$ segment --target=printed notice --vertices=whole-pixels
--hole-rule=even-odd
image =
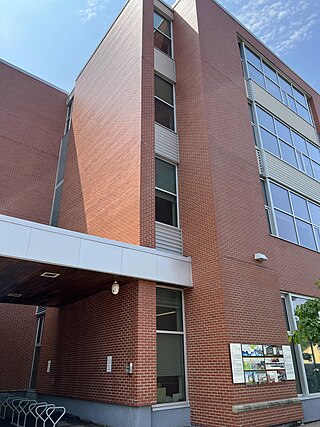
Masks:
[[[245,383],[244,374],[243,362],[242,355],[242,351],[241,344],[232,344],[231,342],[230,347],[231,361],[232,367],[233,383]]]
[[[283,351],[283,355],[286,373],[286,379],[289,380],[295,380],[295,375],[293,361],[291,351],[291,349],[289,345],[285,345],[283,346],[282,347]]]

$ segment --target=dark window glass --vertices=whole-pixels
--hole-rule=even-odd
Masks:
[[[311,225],[305,222],[298,219],[296,219],[297,228],[300,242],[301,245],[310,249],[316,250],[316,246],[315,239],[313,234],[313,230]]]
[[[247,60],[257,68],[262,71],[262,68],[260,58],[248,48],[246,46],[246,56]]]
[[[154,12],[154,28],[159,30],[163,33],[169,37],[171,37],[171,25],[170,21],[162,16],[156,12]]]
[[[294,215],[307,221],[310,221],[310,218],[307,206],[307,203],[305,199],[295,194],[291,193],[291,199],[293,207]]]
[[[280,154],[277,139],[274,135],[262,128],[260,128],[261,137],[263,146],[266,150],[274,154],[278,157],[280,157]]]
[[[155,89],[154,87],[155,96],[168,103],[172,106],[174,102],[173,99],[173,85],[167,81],[163,79],[157,75],[155,75],[154,84],[155,82]]]
[[[182,305],[181,292],[167,289],[157,288],[157,308],[156,312],[157,322],[156,330],[173,331],[183,331],[182,312]]]
[[[171,195],[158,190],[156,190],[156,221],[177,227],[177,203],[176,196]]]
[[[295,230],[294,225],[293,217],[276,210],[275,213],[276,220],[277,222],[279,238],[280,237],[293,243],[297,243],[297,239]]]
[[[297,168],[298,168],[297,160],[296,158],[294,149],[289,145],[284,142],[285,141],[280,140],[280,147],[282,155],[282,159],[284,160],[293,166]]]
[[[263,110],[259,107],[257,107],[258,121],[259,123],[267,129],[275,133],[275,129],[274,124],[273,117],[269,114]]]
[[[258,84],[264,88],[265,88],[265,86],[264,77],[262,73],[250,64],[248,62],[249,75],[252,79],[254,81]]]
[[[267,90],[274,96],[279,100],[282,101],[280,89],[273,81],[268,78],[266,78],[266,82]]]
[[[272,196],[273,203],[275,207],[290,213],[292,213],[288,194],[288,191],[279,186],[272,183],[270,183],[270,185]]]
[[[277,133],[280,138],[284,140],[290,144],[292,144],[291,136],[289,128],[276,119],[275,120],[276,127],[277,129]]]
[[[185,392],[185,375],[184,358],[183,335],[163,334],[157,333],[157,403],[163,403],[185,401],[186,397]]]
[[[174,130],[174,108],[168,105],[157,99],[155,99],[155,121],[160,124],[172,130]]]
[[[172,56],[171,40],[159,32],[155,30],[154,35],[154,46],[159,49],[166,54],[170,56]]]
[[[176,193],[176,171],[175,166],[171,164],[156,158],[156,187],[163,189],[172,193]]]

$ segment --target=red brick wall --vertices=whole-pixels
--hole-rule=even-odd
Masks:
[[[59,226],[130,243],[154,245],[154,180],[152,172],[154,168],[153,91],[153,47],[152,30],[153,8],[151,0],[130,0],[78,78],[75,89],[72,130],[73,134],[68,155]]]
[[[42,223],[49,223],[60,143],[63,134],[66,110],[66,94],[47,85],[5,64],[0,62],[0,91],[1,95],[0,116],[0,126],[1,130],[0,141],[2,149],[0,160],[1,179],[0,198],[0,213]]]
[[[59,309],[59,315],[55,311],[50,318],[46,318],[37,388],[37,393],[42,393],[102,402],[135,406],[149,405],[156,402],[156,348],[155,283],[140,281],[121,286],[119,294],[115,296],[110,290]],[[106,373],[106,359],[107,355],[112,355],[112,373]],[[126,374],[126,362],[133,362],[134,370],[132,377]],[[52,360],[51,374],[46,373],[47,360]],[[56,345],[52,344],[56,337]]]
[[[28,388],[31,370],[37,320],[35,314],[35,307],[19,305],[0,304],[0,313],[1,317],[0,324],[0,391],[26,390]]]
[[[240,34],[313,97],[313,105],[319,109],[319,96],[232,19],[216,4],[209,0],[181,0],[175,8],[174,35],[177,76],[177,122],[180,144],[179,186],[181,226],[183,230],[185,255],[191,255],[193,260],[194,289],[186,291],[189,389],[193,422],[208,427],[226,425],[265,426],[302,418],[300,405],[241,415],[231,414],[232,405],[293,397],[297,395],[294,382],[253,387],[232,384],[228,342],[251,342],[287,344],[286,330],[280,296],[281,289],[308,295],[315,295],[314,281],[318,278],[317,253],[308,250],[270,236],[264,207],[241,67],[237,38]],[[270,261],[260,266],[253,258],[256,252],[266,253]]]

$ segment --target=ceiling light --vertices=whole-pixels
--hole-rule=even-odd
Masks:
[[[41,277],[50,278],[55,278],[61,275],[59,273],[45,272],[40,275]]]
[[[18,293],[10,293],[6,295],[9,297],[18,298],[22,296],[22,294]]]

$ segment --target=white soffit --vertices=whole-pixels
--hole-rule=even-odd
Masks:
[[[192,271],[191,258],[165,252],[154,249],[128,244],[36,223],[0,214],[0,256],[22,259],[37,262],[106,273],[188,287],[192,287]]]

